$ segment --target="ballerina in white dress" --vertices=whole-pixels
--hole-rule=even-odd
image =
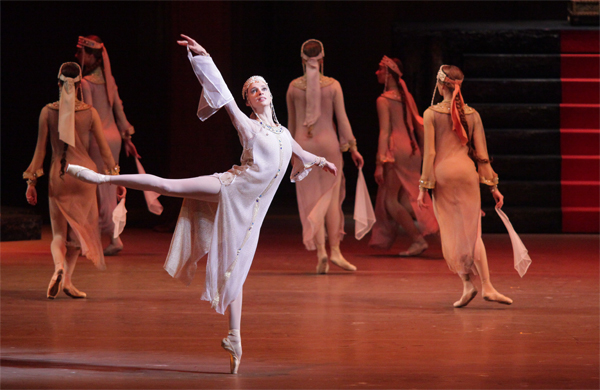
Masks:
[[[336,176],[337,172],[335,165],[302,149],[295,141],[287,129],[278,123],[272,103],[272,96],[266,81],[261,76],[252,76],[244,84],[242,94],[253,113],[249,118],[239,109],[215,64],[204,48],[191,38],[182,34],[183,39],[177,43],[188,48],[188,55],[194,71],[203,88],[198,113],[200,119],[205,120],[219,109],[225,107],[239,135],[243,148],[240,165],[233,166],[228,172],[180,180],[166,179],[146,174],[111,176],[100,175],[79,166],[70,165],[66,171],[82,180],[98,184],[106,182],[139,190],[151,190],[165,195],[185,198],[165,265],[169,274],[189,284],[194,275],[198,260],[208,253],[206,272],[206,289],[201,299],[209,301],[214,309],[222,315],[228,307],[230,328],[228,337],[222,340],[222,345],[231,355],[231,373],[237,373],[242,353],[240,331],[242,300],[242,288],[253,260],[262,223],[288,164],[293,156],[292,182],[302,180],[315,165]]]

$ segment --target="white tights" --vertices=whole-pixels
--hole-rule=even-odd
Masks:
[[[128,188],[145,191],[153,191],[165,196],[169,196],[195,199],[204,201],[217,202],[221,187],[221,182],[216,176],[201,176],[193,178],[183,179],[166,179],[148,174],[131,174],[125,175],[107,176],[107,181],[114,185],[121,185]]]

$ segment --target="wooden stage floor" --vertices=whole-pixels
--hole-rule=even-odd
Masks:
[[[512,268],[512,252],[508,235],[484,235],[495,288],[514,299],[512,307],[483,301],[480,295],[465,309],[451,307],[462,291],[461,281],[447,269],[437,242],[421,258],[403,259],[393,255],[409,244],[405,237],[388,252],[370,250],[365,242],[354,241],[352,226],[342,248],[347,258],[359,268],[354,274],[331,267],[330,275],[315,275],[316,256],[301,246],[300,225],[296,218],[273,217],[266,220],[254,263],[245,286],[242,331],[244,353],[239,375],[228,375],[228,355],[220,348],[220,341],[227,333],[227,321],[200,298],[204,279],[204,259],[192,285],[186,288],[162,269],[172,234],[140,229],[126,229],[123,238],[126,246],[119,256],[107,258],[108,269],[102,273],[82,257],[73,277],[76,286],[90,298],[76,301],[62,294],[54,301],[46,299],[46,288],[54,269],[49,250],[50,230],[46,227],[41,241],[1,243],[1,388],[56,389],[192,389],[196,388],[365,389],[395,388],[418,389],[597,389],[599,385],[599,237],[595,235],[522,235],[534,263],[523,280]]]

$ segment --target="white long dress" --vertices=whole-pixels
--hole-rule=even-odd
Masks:
[[[82,83],[83,98],[84,102],[92,106],[97,110],[101,120],[104,134],[116,163],[118,164],[122,141],[121,132],[127,132],[131,134],[135,131],[126,118],[121,100],[115,85],[114,99],[112,107],[109,102],[105,80],[101,68],[99,67],[83,78]],[[117,204],[117,186],[102,184],[97,186],[100,233],[112,235],[114,231],[113,212]],[[97,143],[93,138],[90,143],[90,156],[95,163],[98,172],[103,173],[104,163]]]
[[[250,268],[256,250],[261,226],[288,164],[294,154],[294,166],[291,181],[299,181],[305,177],[317,161],[318,157],[303,150],[294,140],[288,130],[281,126],[273,131],[263,127],[258,121],[249,118],[239,110],[220,73],[209,56],[199,56],[193,57],[189,54],[192,66],[203,88],[198,115],[203,121],[223,106],[228,105],[234,126],[238,132],[243,148],[240,165],[233,166],[228,172],[213,174],[222,182],[218,202],[208,202],[190,199],[184,200],[167,259],[164,266],[169,274],[187,284],[191,282],[197,267],[197,262],[208,253],[206,272],[206,290],[201,298],[210,302],[217,312],[223,314],[231,302],[239,295]]]

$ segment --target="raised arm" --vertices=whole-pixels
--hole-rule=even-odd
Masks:
[[[435,186],[435,177],[433,168],[433,164],[436,156],[435,145],[434,111],[430,109],[425,111],[423,118],[424,120],[424,141],[423,164],[422,173],[419,186],[420,192],[417,201],[419,208],[428,207],[423,201],[424,194],[427,189],[433,189]]]
[[[252,128],[252,121],[239,109],[220,72],[214,63],[207,51],[193,39],[183,34],[180,35],[185,39],[177,41],[179,45],[188,47],[188,57],[199,82],[203,86],[202,94],[197,113],[199,118],[203,121],[207,119],[222,107],[225,106],[235,128],[248,139],[253,137]],[[193,57],[192,53],[199,54]]]
[[[290,83],[288,90],[286,94],[286,99],[288,115],[288,125],[287,127],[293,137],[295,137],[296,125],[296,120],[295,103],[292,95],[294,86]]]
[[[333,98],[334,109],[337,121],[340,140],[340,148],[343,152],[349,150],[350,150],[355,165],[360,169],[365,164],[362,156],[357,149],[356,139],[353,134],[345,109],[344,99],[342,89],[340,83],[336,81],[333,83],[334,89],[334,100]]]
[[[378,149],[376,159],[376,168],[374,176],[378,185],[384,185],[383,168],[383,164],[388,162],[388,158],[389,140],[391,129],[389,110],[389,101],[383,97],[379,97],[376,102],[379,121],[379,128]]]
[[[28,168],[23,174],[23,178],[27,180],[28,187],[26,193],[26,199],[31,205],[35,205],[37,202],[37,193],[35,188],[38,178],[43,175],[43,164],[46,152],[47,139],[48,135],[48,124],[47,120],[48,112],[48,108],[44,107],[41,111],[38,123],[38,134],[36,146],[33,158]]]

